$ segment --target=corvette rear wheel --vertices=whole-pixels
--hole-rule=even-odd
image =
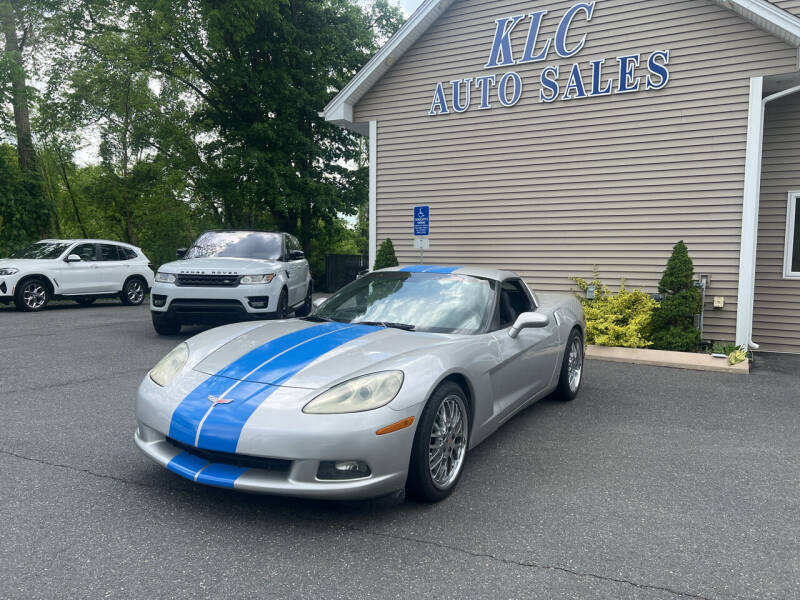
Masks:
[[[579,392],[582,381],[584,357],[584,348],[582,336],[579,331],[573,330],[568,339],[562,364],[559,382],[556,394],[561,400],[568,401],[573,400]]]
[[[413,444],[407,484],[407,493],[412,497],[425,502],[438,502],[449,496],[455,488],[460,478],[466,457],[469,435],[469,416],[466,397],[461,387],[453,382],[445,382],[436,389],[422,413]]]

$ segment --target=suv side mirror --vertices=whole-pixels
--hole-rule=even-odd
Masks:
[[[185,248],[180,248],[176,250],[176,254],[178,258],[183,258],[187,252],[187,249]]]
[[[288,259],[293,261],[296,260],[300,260],[305,258],[304,252],[299,250],[293,250],[288,253]]]
[[[66,257],[65,262],[70,263],[77,262],[81,262],[82,260],[80,256],[76,254],[71,254]]]
[[[509,336],[514,339],[518,337],[520,332],[524,329],[533,328],[544,328],[548,326],[550,322],[549,316],[536,312],[527,312],[519,315],[515,323],[509,331]]]

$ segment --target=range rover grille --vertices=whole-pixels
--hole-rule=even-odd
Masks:
[[[194,274],[178,274],[176,281],[176,285],[186,287],[237,287],[239,284],[239,275],[216,275]]]

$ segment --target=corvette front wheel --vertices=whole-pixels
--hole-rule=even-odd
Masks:
[[[460,386],[453,382],[445,382],[436,389],[422,413],[413,444],[406,488],[410,497],[426,502],[438,502],[449,496],[456,486],[462,473],[467,451],[469,435],[469,415],[465,393]]]

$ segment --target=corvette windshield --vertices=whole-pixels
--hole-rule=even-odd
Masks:
[[[66,243],[39,242],[31,245],[11,255],[11,258],[26,259],[58,259],[67,249],[72,244]]]
[[[443,333],[474,334],[480,332],[488,314],[493,296],[491,281],[466,276],[425,273],[382,272],[371,274],[348,285],[333,296],[315,311],[314,317],[352,323],[365,322],[390,326],[417,331]]]
[[[233,232],[207,232],[199,237],[185,255],[186,259],[218,257],[276,260],[282,256],[282,242],[280,234],[256,232]]]

